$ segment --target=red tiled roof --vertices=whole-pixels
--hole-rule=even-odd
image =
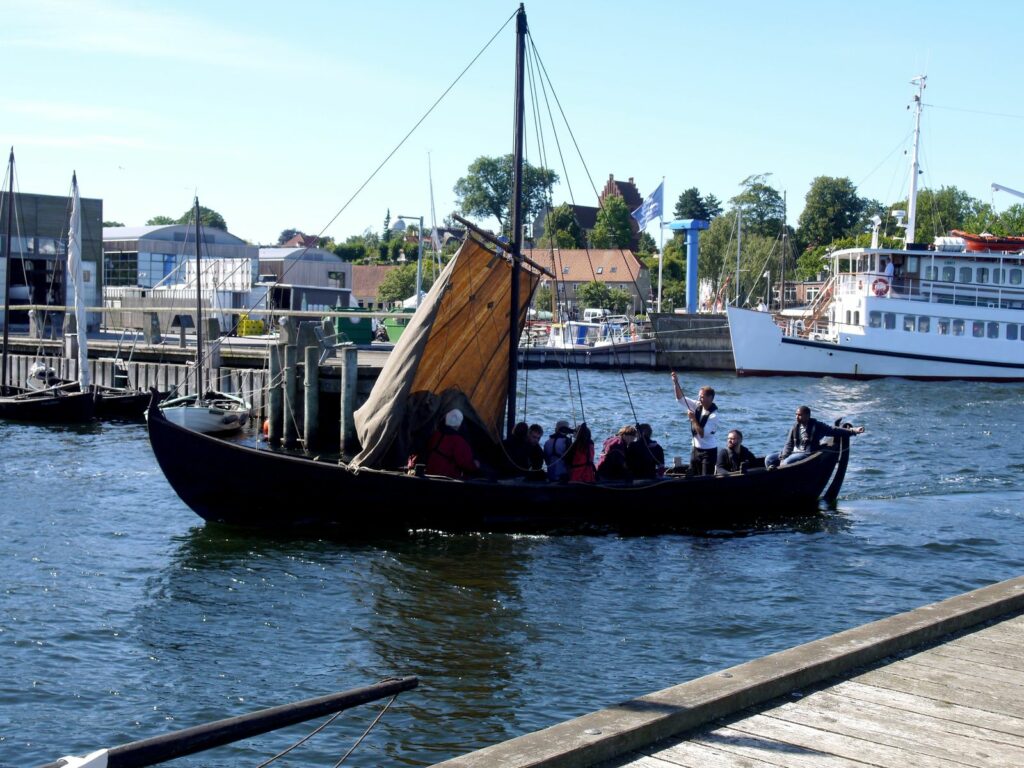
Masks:
[[[539,265],[551,270],[558,280],[577,282],[632,283],[637,280],[643,267],[630,250],[622,249],[538,249],[526,249],[523,254]]]
[[[390,265],[356,265],[352,269],[352,295],[359,299],[377,300],[379,286],[389,272],[398,267]]]

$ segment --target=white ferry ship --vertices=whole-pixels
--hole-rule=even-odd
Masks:
[[[877,222],[871,247],[839,250],[832,254],[830,276],[815,301],[800,318],[729,307],[728,316],[737,375],[799,375],[868,378],[894,376],[928,380],[955,379],[1001,381],[1024,381],[1024,244],[994,237],[986,244],[965,233],[939,238],[931,245],[914,244],[918,144],[921,101],[918,93],[906,248],[877,248]],[[924,77],[914,80],[923,92]]]

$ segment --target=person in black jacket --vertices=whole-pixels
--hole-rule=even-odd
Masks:
[[[766,466],[771,468],[780,464],[786,465],[805,458],[820,449],[820,441],[826,437],[852,436],[862,434],[866,429],[862,426],[849,429],[838,427],[832,427],[811,417],[811,408],[805,404],[796,409],[796,422],[790,431],[782,453],[772,454],[766,458]]]
[[[716,474],[741,471],[745,463],[749,468],[759,464],[753,453],[743,445],[743,436],[741,430],[735,429],[728,432],[726,447],[719,449],[716,466]]]
[[[652,426],[646,423],[642,423],[637,426],[638,439],[627,446],[627,463],[634,478],[643,479],[651,479],[662,476],[665,470],[664,449],[654,440]]]

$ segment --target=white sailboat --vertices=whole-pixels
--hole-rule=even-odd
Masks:
[[[999,381],[1024,380],[1024,243],[1004,238],[984,249],[957,231],[928,245],[914,243],[921,103],[926,78],[921,76],[911,82],[918,86],[905,244],[903,248],[878,248],[878,219],[870,247],[838,250],[831,255],[831,275],[816,300],[801,317],[728,307],[728,318],[737,375],[802,375],[852,378],[899,377],[930,380],[953,379]]]
[[[243,428],[248,421],[252,405],[237,395],[206,388],[204,378],[204,350],[202,312],[202,269],[201,250],[200,209],[197,197],[194,202],[196,277],[196,359],[195,363],[196,389],[194,393],[166,400],[159,405],[160,411],[170,422],[193,431],[209,434],[226,434],[236,432]]]

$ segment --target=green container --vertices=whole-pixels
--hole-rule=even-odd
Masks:
[[[409,316],[397,317],[388,317],[383,320],[384,326],[387,333],[389,342],[394,343],[398,341],[409,322],[415,310],[410,309],[404,310]]]
[[[370,344],[373,340],[373,331],[371,318],[367,317],[334,317],[335,331],[339,336],[338,342],[346,340],[356,344]],[[364,312],[362,308],[340,307],[333,307],[331,311],[340,312]]]

